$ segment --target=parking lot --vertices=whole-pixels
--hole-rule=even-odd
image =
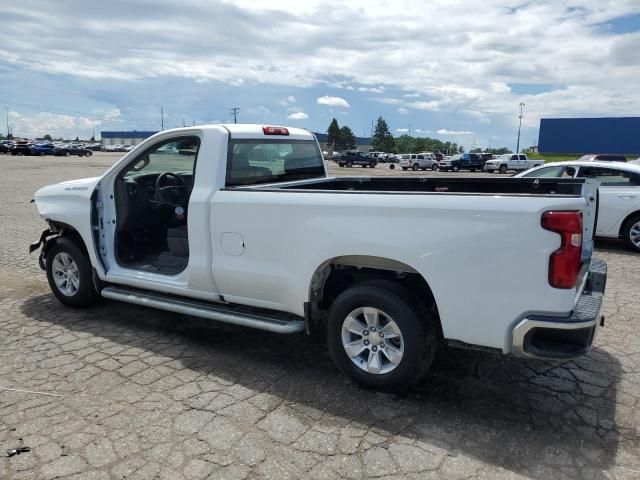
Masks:
[[[596,255],[609,263],[609,275],[605,308],[606,326],[599,331],[592,353],[578,360],[565,362],[524,361],[480,352],[441,350],[429,378],[403,397],[367,391],[345,379],[333,365],[322,341],[304,336],[284,336],[212,323],[204,320],[108,301],[85,311],[65,308],[51,294],[44,275],[27,249],[45,227],[30,200],[37,187],[64,180],[99,175],[122,154],[97,153],[88,158],[0,156],[0,220],[0,445],[2,451],[26,445],[31,451],[0,459],[0,479],[190,479],[213,478],[236,479],[332,479],[336,478],[483,479],[519,478],[550,479],[640,479],[640,255],[630,253],[617,241],[597,242]],[[456,175],[451,173],[403,172],[380,165],[374,169],[356,167],[349,169],[330,165],[332,175]]]

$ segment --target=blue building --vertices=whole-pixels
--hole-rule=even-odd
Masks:
[[[579,154],[600,153],[623,154],[640,154],[640,117],[611,117],[609,118],[573,118],[541,119],[540,124],[538,148],[541,153],[556,153]]]
[[[101,141],[102,145],[130,145],[134,146],[137,145],[147,138],[158,132],[156,131],[101,131]]]

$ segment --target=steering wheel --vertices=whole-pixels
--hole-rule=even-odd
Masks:
[[[157,177],[155,187],[155,202],[173,207],[181,206],[179,202],[183,198],[182,191],[184,190],[185,184],[184,179],[175,173],[168,172],[164,172]],[[173,185],[168,184],[171,179]]]

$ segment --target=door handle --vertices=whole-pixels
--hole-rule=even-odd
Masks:
[[[624,199],[632,199],[636,198],[637,195],[633,194],[619,194],[618,197]]]

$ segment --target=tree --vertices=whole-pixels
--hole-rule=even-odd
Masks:
[[[47,134],[45,135],[44,135],[43,139],[47,141],[52,141],[52,139],[51,135]]]
[[[380,116],[377,121],[372,138],[372,148],[374,151],[391,152],[394,148],[394,140],[393,136],[390,132],[387,124],[385,120]]]
[[[333,150],[337,150],[340,142],[341,130],[336,119],[334,117],[328,128],[327,133],[327,146]]]
[[[339,137],[338,142],[340,149],[351,149],[355,148],[356,144],[355,140],[355,136],[352,131],[348,126],[343,126],[339,131]]]
[[[461,154],[465,152],[464,146],[461,145],[460,147],[459,145],[458,152],[459,153]]]

